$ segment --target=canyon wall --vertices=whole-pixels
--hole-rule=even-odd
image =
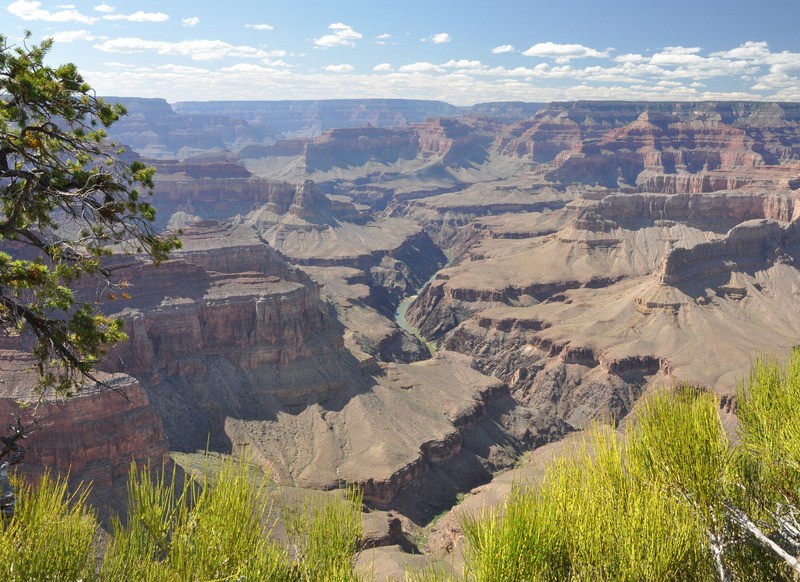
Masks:
[[[64,475],[69,474],[73,481],[90,483],[99,488],[116,485],[126,478],[132,461],[142,464],[149,461],[153,467],[159,467],[169,459],[169,445],[160,417],[140,384],[130,376],[119,374],[104,379],[112,389],[98,389],[87,387],[68,400],[60,401],[47,399],[37,405],[37,398],[32,392],[12,398],[0,397],[0,413],[4,427],[15,423],[14,419],[19,418],[23,426],[31,426],[28,437],[19,443],[25,448],[24,462],[19,466],[21,472],[27,476],[38,477],[48,470]],[[27,360],[25,354],[17,353],[10,356],[18,362]],[[3,376],[9,382],[8,369],[4,365]],[[28,402],[25,407],[20,407],[20,402]],[[19,375],[19,385],[25,382]]]

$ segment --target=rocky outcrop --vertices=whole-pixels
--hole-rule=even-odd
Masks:
[[[786,223],[797,219],[800,214],[800,206],[793,197],[764,193],[717,192],[704,195],[694,194],[663,195],[649,194],[617,194],[606,196],[595,204],[586,207],[576,219],[574,223],[576,229],[597,232],[610,232],[618,228],[634,230],[657,225],[665,225],[681,223],[704,230],[723,233],[743,222],[762,218]]]
[[[666,285],[681,287],[689,285],[694,286],[698,280],[709,282],[719,277],[724,278],[724,290],[731,294],[735,288],[742,294],[746,293],[737,286],[728,284],[732,273],[737,272],[753,273],[768,269],[776,263],[793,264],[800,251],[799,223],[795,221],[787,227],[783,227],[778,223],[764,219],[754,219],[742,223],[730,230],[724,238],[687,248],[674,249],[664,259],[660,267],[654,274],[658,281]]]
[[[307,218],[319,215],[327,217],[333,210],[331,203],[325,195],[308,180],[295,185],[280,181],[272,181],[254,177],[242,166],[228,162],[214,162],[194,163],[160,162],[156,164],[157,170],[154,196],[152,202],[157,211],[157,223],[162,229],[176,212],[183,212],[193,216],[198,220],[223,220],[263,209],[278,217],[290,213],[300,218]],[[352,215],[354,211],[352,204],[340,203],[336,209],[339,214]]]
[[[637,119],[623,125],[607,129],[600,134],[586,135],[560,151],[553,161],[555,169],[547,175],[549,179],[562,183],[575,182],[604,185],[611,188],[634,188],[640,191],[671,193],[696,193],[727,189],[737,189],[756,184],[788,189],[788,180],[799,170],[792,144],[798,137],[798,109],[790,105],[783,107],[776,104],[739,104],[739,108],[726,104],[707,103],[690,109],[678,104],[629,104],[629,114],[638,113]],[[769,118],[781,128],[780,134],[765,128],[764,117]],[[793,168],[789,173],[781,165]]]
[[[199,227],[186,233],[187,249],[178,258],[156,266],[141,261],[116,272],[121,279],[130,282],[126,292],[130,299],[115,304],[126,323],[128,341],[117,347],[105,363],[110,371],[126,372],[154,384],[172,376],[190,376],[205,368],[207,357],[221,357],[238,367],[250,370],[265,366],[286,366],[298,361],[341,349],[341,340],[336,339],[319,296],[319,289],[306,277],[290,268],[274,252],[252,238],[248,244],[226,246],[224,240],[217,239],[217,246],[201,250],[197,247],[210,242],[206,229]],[[246,241],[246,234],[231,232],[232,241],[239,235]],[[212,232],[220,233],[218,227],[210,226]],[[295,281],[280,278],[277,274],[285,275]]]
[[[439,157],[444,165],[457,167],[483,164],[488,158],[488,151],[495,137],[496,128],[489,123],[481,120],[466,118],[458,119],[443,119],[439,118],[420,125],[416,128],[416,132],[419,146],[419,155],[423,158]]]

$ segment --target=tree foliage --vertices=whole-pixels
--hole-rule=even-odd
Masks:
[[[127,155],[107,141],[105,129],[126,113],[124,107],[106,103],[96,96],[72,63],[52,68],[44,62],[52,43],[51,39],[34,46],[12,46],[0,35],[0,324],[7,335],[29,335],[40,378],[40,389],[53,388],[64,395],[73,392],[86,377],[93,379],[92,368],[113,344],[125,338],[121,321],[100,314],[94,303],[75,294],[79,279],[93,277],[110,286],[111,273],[102,259],[116,252],[142,252],[161,262],[180,242],[173,236],[157,234],[152,225],[156,210],[147,200],[153,186],[153,169]]]

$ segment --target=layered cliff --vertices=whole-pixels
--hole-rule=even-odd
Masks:
[[[169,445],[161,420],[141,385],[132,377],[121,374],[102,377],[111,389],[98,389],[88,386],[68,400],[40,399],[33,389],[36,379],[31,372],[32,360],[27,353],[7,347],[0,352],[0,370],[6,389],[0,399],[0,414],[5,426],[15,424],[17,417],[23,426],[29,427],[27,438],[21,443],[25,449],[24,461],[18,468],[23,474],[36,478],[48,470],[70,476],[74,482],[92,483],[95,488],[119,485],[127,476],[132,461],[142,464],[149,462],[156,468],[169,459]]]
[[[239,149],[248,144],[258,144],[267,142],[267,134],[263,126],[251,125],[246,119],[229,117],[218,112],[212,115],[178,115],[164,99],[106,97],[106,101],[113,103],[123,103],[128,113],[110,128],[109,137],[118,143],[130,146],[141,155],[151,158],[185,158],[213,151],[220,152],[230,149]]]
[[[274,135],[295,136],[315,136],[330,129],[334,129],[373,126],[378,127],[402,126],[420,122],[430,117],[455,116],[462,112],[459,108],[440,101],[432,101],[393,99],[368,99],[362,100],[341,99],[335,100],[279,101],[255,101],[179,102],[173,105],[179,115],[223,115],[264,126]]]
[[[800,111],[795,104],[711,102],[692,103],[596,102],[551,103],[540,109],[531,119],[511,125],[498,137],[495,146],[500,154],[529,160],[544,165],[547,180],[564,185],[570,183],[595,184],[614,189],[622,188],[665,193],[704,192],[745,187],[754,183],[763,186],[784,188],[797,172],[796,149]]]
[[[519,215],[513,223],[501,217],[479,220],[452,266],[442,272],[410,307],[407,317],[429,337],[439,338],[441,347],[470,355],[478,369],[507,381],[516,400],[543,417],[556,417],[579,429],[594,417],[622,417],[651,382],[692,381],[730,395],[749,364],[749,353],[787,351],[800,329],[790,290],[800,279],[795,263],[798,254],[796,199],[789,195],[724,192],[702,195],[612,194],[595,201],[583,199],[558,212],[560,221],[537,214]]]
[[[651,384],[687,381],[703,384],[729,396],[754,353],[787,351],[799,335],[797,205],[800,108],[791,104],[573,102],[541,107],[487,105],[477,116],[452,118],[443,104],[370,102],[180,104],[178,117],[195,116],[220,129],[208,151],[249,143],[237,154],[159,162],[155,202],[162,225],[185,226],[184,249],[159,268],[140,262],[119,271],[132,298],[105,304],[125,318],[130,340],[110,355],[106,369],[133,374],[144,387],[175,449],[231,452],[243,444],[283,482],[319,487],[358,482],[372,504],[432,510],[454,500],[458,490],[489,479],[494,468],[512,465],[517,455],[600,418],[623,417]],[[284,114],[286,132],[306,136],[266,144],[222,131],[226,118],[246,118],[247,126],[278,129]],[[433,276],[406,316],[440,350],[436,354],[390,319],[400,300],[415,293]],[[161,103],[143,129],[173,122]],[[441,247],[450,247],[455,259],[446,269]],[[413,117],[438,110],[439,119]],[[263,176],[289,176],[289,183]]]

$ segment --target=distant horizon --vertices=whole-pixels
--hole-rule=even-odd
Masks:
[[[476,0],[406,1],[400,6],[357,0],[340,3],[306,0],[289,3],[242,1],[220,9],[219,4],[178,0],[162,5],[126,0],[77,0],[67,5],[51,0],[8,0],[0,9],[0,29],[11,46],[23,42],[25,30],[32,30],[32,42],[54,38],[50,64],[73,62],[99,94],[123,94],[138,97],[163,97],[167,102],[253,100],[286,101],[336,99],[400,99],[437,100],[463,107],[488,102],[546,103],[564,101],[737,101],[800,102],[800,40],[794,26],[800,19],[800,4],[793,0],[777,0],[768,7],[755,7],[750,0],[674,0],[667,6],[647,9],[635,0],[601,3],[594,0],[567,0],[557,3],[534,0],[500,0],[490,6]]]
[[[125,99],[162,100],[171,105],[178,103],[269,103],[292,102],[323,102],[346,101],[403,101],[441,103],[459,108],[472,108],[480,105],[505,104],[542,105],[585,102],[594,103],[716,103],[764,104],[789,105],[800,107],[800,101],[753,100],[741,99],[657,99],[650,100],[640,99],[594,99],[590,98],[572,99],[561,99],[546,101],[501,100],[493,101],[480,101],[465,105],[456,104],[440,99],[409,98],[401,97],[348,97],[324,98],[270,99],[183,99],[171,101],[163,97],[153,96],[121,95],[97,95],[104,100],[119,99]]]

